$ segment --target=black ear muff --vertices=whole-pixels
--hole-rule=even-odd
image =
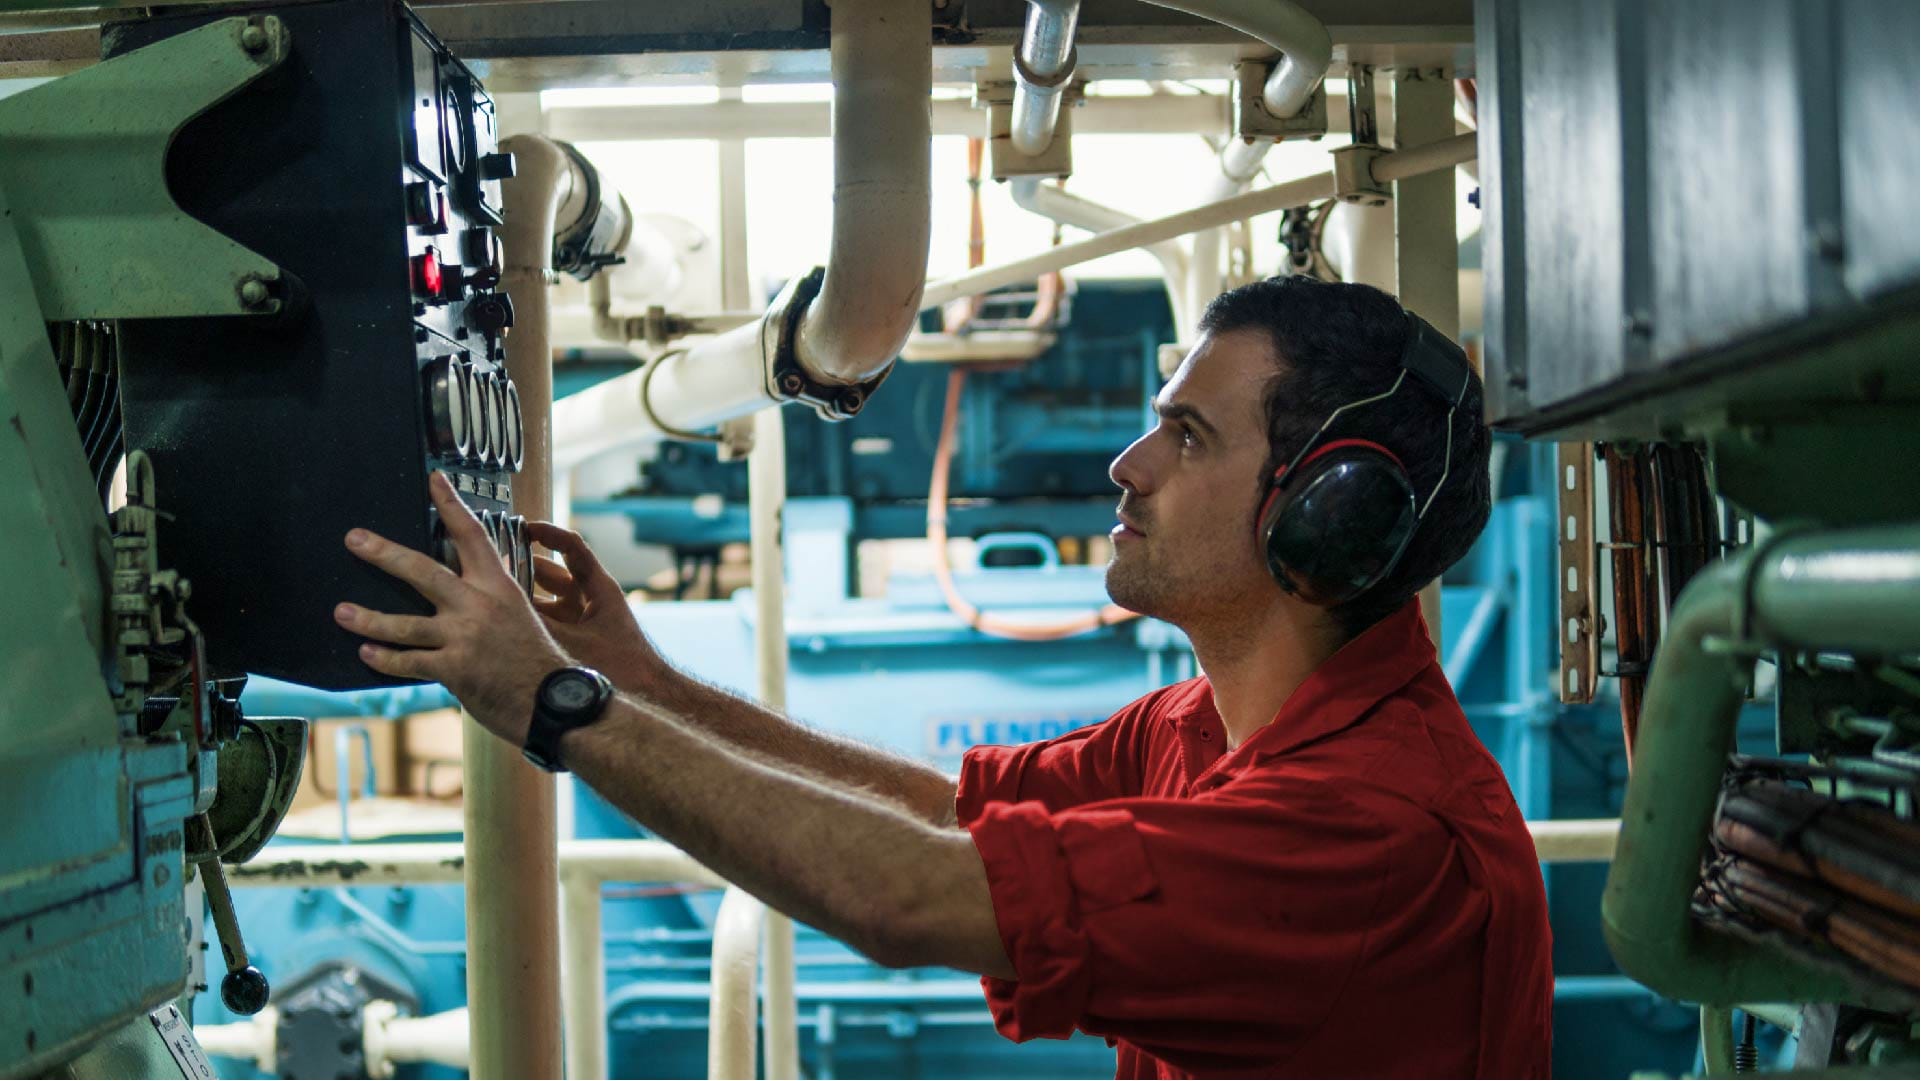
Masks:
[[[1360,440],[1339,440],[1326,445],[1292,468],[1279,471],[1262,509],[1257,529],[1270,572],[1282,587],[1317,606],[1336,606],[1357,596],[1385,578],[1403,554],[1419,522],[1414,490],[1398,459],[1377,444]]]

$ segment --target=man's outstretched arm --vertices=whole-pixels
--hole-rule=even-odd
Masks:
[[[581,776],[637,820],[767,903],[853,944],[887,965],[942,964],[1004,977],[1013,975],[999,935],[984,865],[968,833],[927,822],[888,800],[776,767],[705,732],[668,709],[619,696],[596,723],[563,739],[562,756]],[[432,617],[387,614],[341,603],[334,616],[343,627],[368,639],[359,655],[375,672],[443,682],[482,725],[515,747],[524,745],[538,685],[545,675],[572,662],[497,558],[485,533],[442,474],[432,479],[433,500],[461,557],[461,572],[363,530],[351,531],[346,543],[355,554],[418,590],[436,609]]]
[[[548,630],[566,652],[606,674],[621,691],[675,716],[697,732],[711,734],[775,767],[803,772],[843,789],[864,791],[897,804],[917,818],[939,825],[955,825],[956,782],[929,765],[847,738],[814,729],[741,696],[704,683],[676,669],[657,652],[637,624],[625,594],[578,534],[547,523],[529,524],[530,537],[565,558],[565,565],[542,558],[537,564],[537,583],[555,598],[535,603]]]
[[[560,752],[568,767],[609,801],[716,872],[778,909],[841,939],[884,965],[938,964],[1009,978],[1013,973],[1000,940],[984,867],[968,833],[921,820],[888,801],[784,770],[704,735],[705,727],[623,695],[596,724],[565,734]]]

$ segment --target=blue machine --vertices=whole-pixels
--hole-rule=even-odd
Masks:
[[[894,576],[883,599],[852,595],[853,546],[862,538],[918,535],[937,413],[939,370],[903,364],[886,389],[896,408],[870,410],[845,426],[790,425],[790,501],[786,516],[790,711],[806,721],[954,769],[968,746],[1043,739],[1103,718],[1149,689],[1193,675],[1193,660],[1179,631],[1151,620],[1043,645],[986,639],[947,612],[931,577]],[[1168,333],[1158,286],[1084,287],[1054,349],[1024,369],[972,378],[956,480],[955,534],[980,537],[976,565],[956,569],[960,590],[981,609],[1053,620],[1103,603],[1102,568],[1061,563],[1053,539],[1105,533],[1115,499],[1105,462],[1142,428],[1156,342]],[[1618,814],[1625,775],[1616,705],[1564,708],[1552,694],[1556,631],[1553,447],[1497,442],[1496,508],[1480,543],[1443,581],[1444,667],[1479,735],[1501,761],[1528,819]],[[1112,1051],[1092,1038],[1013,1045],[994,1034],[975,980],[947,970],[886,971],[805,928],[798,944],[803,1069],[812,1077],[1111,1077]],[[345,959],[413,996],[421,1013],[464,1002],[464,926],[458,887],[408,889],[246,890],[236,900],[261,964],[282,980],[329,959]],[[718,894],[641,883],[609,885],[604,893],[612,1076],[700,1076],[705,1072],[707,967]],[[1687,1070],[1695,1059],[1695,1011],[1658,998],[1617,974],[1598,932],[1603,865],[1569,865],[1548,870],[1557,970],[1555,1071],[1598,1077]],[[643,490],[575,510],[629,515],[639,538],[693,550],[746,537],[744,471],[685,447],[650,466]],[[642,625],[672,660],[705,680],[741,689],[753,686],[753,598],[744,592],[727,599],[638,605]],[[257,683],[248,689],[248,712],[388,715],[443,703],[435,689],[314,698],[294,687]],[[574,798],[577,837],[635,837],[642,831],[581,785]],[[215,996],[200,996],[198,1019],[225,1020]],[[692,503],[705,492],[724,496],[721,513]],[[1756,711],[1756,736],[1772,731],[1766,711]],[[222,1062],[229,1076],[245,1075],[245,1063]]]

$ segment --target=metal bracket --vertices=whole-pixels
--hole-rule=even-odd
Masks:
[[[1556,529],[1560,570],[1556,591],[1560,598],[1560,667],[1559,696],[1562,703],[1587,703],[1593,701],[1600,668],[1600,648],[1603,629],[1595,598],[1598,592],[1598,567],[1594,537],[1593,490],[1594,449],[1592,443],[1561,443],[1557,445],[1556,481],[1559,515]]]
[[[1234,68],[1233,122],[1235,135],[1245,140],[1267,139],[1274,140],[1302,139],[1319,140],[1328,133],[1327,95],[1325,82],[1316,87],[1305,106],[1293,117],[1275,117],[1264,105],[1264,87],[1272,66],[1265,62],[1249,60],[1237,63]]]
[[[13,214],[44,320],[276,314],[291,298],[292,282],[276,264],[184,214],[169,194],[165,173],[168,149],[182,126],[284,62],[290,51],[290,35],[282,20],[268,14],[224,19],[0,100],[0,187]]]
[[[1345,202],[1367,206],[1384,206],[1392,199],[1391,192],[1375,180],[1372,170],[1374,161],[1388,152],[1376,144],[1356,144],[1336,149],[1331,152],[1336,197]]]
[[[1077,80],[1064,89],[1054,137],[1043,154],[1032,156],[1024,154],[1014,147],[1011,136],[1014,82],[985,82],[976,84],[974,104],[986,108],[988,115],[987,143],[989,150],[989,173],[995,182],[1004,182],[1014,177],[1030,176],[1064,178],[1072,174],[1072,114],[1084,96],[1084,81]]]
[[[763,323],[763,349],[770,357],[768,369],[770,395],[778,399],[798,401],[810,405],[823,420],[835,421],[849,419],[858,414],[893,369],[893,364],[873,378],[857,384],[827,383],[814,379],[799,361],[797,347],[799,324],[808,306],[818,294],[824,281],[824,268],[816,267],[807,274],[791,280],[772,306],[780,314],[777,319],[770,315]]]

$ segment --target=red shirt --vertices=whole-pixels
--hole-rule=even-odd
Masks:
[[[1064,1038],[1077,1028],[1116,1045],[1118,1078],[1327,1076],[1544,1077],[1549,1074],[1553,974],[1545,893],[1534,846],[1499,767],[1473,734],[1439,666],[1416,602],[1343,646],[1291,695],[1274,720],[1231,753],[1205,677],[1153,692],[1100,724],[1026,747],[975,747],[964,759],[957,804],[985,864],[1000,933],[1017,978],[983,980],[997,1029],[1010,1039]]]

